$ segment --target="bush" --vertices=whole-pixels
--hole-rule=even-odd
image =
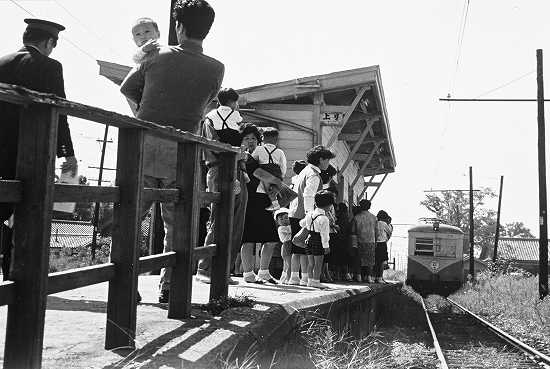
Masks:
[[[91,261],[91,252],[90,247],[84,246],[72,248],[67,247],[60,250],[59,254],[50,253],[49,266],[49,272],[51,273],[94,265],[101,264],[109,262],[110,252],[110,243],[108,239],[102,238],[98,238],[98,247],[96,250],[96,256],[95,260]]]
[[[489,273],[490,277],[493,277],[501,275],[513,275],[521,277],[528,277],[532,276],[532,274],[517,266],[517,260],[512,258],[505,258],[501,257],[494,261],[489,261],[488,264],[487,273]]]

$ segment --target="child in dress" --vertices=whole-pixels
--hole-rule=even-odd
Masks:
[[[275,212],[275,219],[278,225],[278,233],[281,244],[281,255],[283,262],[283,270],[280,279],[279,283],[286,284],[290,278],[291,274],[290,267],[291,257],[292,237],[291,232],[290,221],[288,215],[289,210],[286,208],[281,208]]]
[[[267,127],[263,129],[263,145],[257,147],[252,154],[253,158],[258,161],[259,167],[263,169],[281,180],[284,178],[287,168],[287,163],[284,151],[277,147],[279,133],[277,129],[272,127]],[[276,193],[267,182],[262,181],[258,186],[257,193],[267,193],[273,203],[265,210],[273,211],[280,208]]]
[[[138,48],[133,57],[133,61],[137,64],[140,64],[151,56],[152,52],[159,49],[160,46],[157,40],[160,38],[160,34],[157,23],[150,18],[138,18],[132,28],[132,35],[135,43]]]
[[[308,281],[307,286],[323,289],[328,287],[320,283],[321,270],[322,272],[324,255],[329,254],[330,228],[329,220],[327,214],[334,202],[334,195],[326,190],[322,190],[317,192],[314,198],[315,204],[315,209],[307,213],[305,217],[300,222],[300,226],[309,230],[309,235],[306,241],[306,253],[308,256]]]

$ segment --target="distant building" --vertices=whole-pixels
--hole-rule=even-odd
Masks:
[[[514,266],[515,265],[529,272],[536,274],[538,273],[539,265],[539,239],[535,238],[506,238],[504,237],[499,239],[497,250],[497,257],[515,260]]]

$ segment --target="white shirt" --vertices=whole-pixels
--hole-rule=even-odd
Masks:
[[[273,162],[281,168],[282,176],[284,179],[287,169],[287,162],[286,157],[283,151],[279,148],[278,148],[273,144],[267,143],[263,143],[265,144],[257,146],[253,153],[252,152],[252,157],[256,159],[260,165],[269,163],[269,155],[266,149],[270,152],[274,151],[271,155]]]
[[[304,209],[306,213],[314,210],[314,197],[319,188],[319,185],[321,180],[319,175],[321,171],[318,167],[312,164],[308,164],[297,176],[293,177],[293,190],[298,191],[299,184],[304,180],[307,180],[302,194]],[[298,208],[300,199],[296,197],[289,206],[289,216],[293,217]]]
[[[329,249],[330,231],[330,227],[329,220],[324,210],[319,208],[315,208],[315,210],[308,212],[304,218],[300,220],[300,226],[309,230],[313,231],[320,233],[322,245],[324,249]],[[317,217],[314,221],[312,226],[312,219]]]
[[[393,227],[385,222],[383,221],[378,221],[377,224],[377,229],[378,231],[376,237],[377,235],[377,242],[387,242],[391,236],[392,235]]]
[[[212,123],[213,128],[216,130],[222,129],[223,123],[222,118],[226,119],[227,126],[231,129],[236,130],[240,130],[240,124],[243,119],[239,112],[239,111],[231,109],[231,107],[220,105],[217,109],[211,110],[206,116]]]
[[[280,242],[285,243],[283,242],[291,241],[292,236],[291,232],[291,228],[290,225],[286,225],[288,226],[279,226],[278,229],[278,233],[280,241]]]

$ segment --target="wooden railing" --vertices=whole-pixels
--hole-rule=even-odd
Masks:
[[[164,267],[172,267],[168,311],[168,318],[184,318],[189,316],[191,307],[193,263],[199,257],[212,257],[212,281],[210,287],[210,298],[226,296],[230,262],[229,257],[232,232],[234,197],[232,184],[236,174],[236,164],[238,149],[182,131],[66,100],[49,94],[42,94],[19,87],[0,83],[0,100],[21,106],[16,180],[0,180],[0,203],[15,203],[15,243],[10,280],[0,284],[0,305],[8,305],[7,326],[4,356],[4,368],[37,368],[41,367],[45,314],[47,295],[102,282],[109,281],[107,309],[105,348],[134,347],[138,274]],[[109,263],[48,274],[52,207],[52,202],[77,202],[114,202],[114,224],[110,259]],[[54,184],[54,168],[56,149],[58,116],[62,114],[119,127],[116,187],[103,187]],[[175,203],[173,251],[139,258],[139,237],[141,218],[141,206],[144,200]],[[177,164],[176,189],[143,188],[143,147],[145,134],[150,134],[177,142]],[[202,149],[212,150],[218,153],[220,162],[219,193],[206,193],[200,187],[200,162]],[[218,204],[216,237],[217,245],[194,247],[197,243],[200,206],[211,201]]]

